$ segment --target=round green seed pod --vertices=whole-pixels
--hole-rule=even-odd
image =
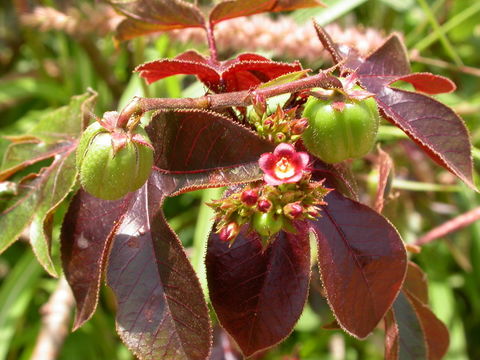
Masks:
[[[371,150],[375,142],[379,124],[379,116],[376,103],[373,98],[369,98],[359,101],[345,102],[342,110],[332,106],[332,101],[321,100],[314,97],[310,97],[306,104],[303,114],[309,121],[309,125],[302,137],[304,143],[307,149],[314,155],[326,163],[337,163],[347,159],[363,157]]]
[[[258,212],[253,215],[252,224],[252,228],[257,231],[260,235],[265,236],[271,236],[277,233],[282,229],[283,225],[283,217],[277,214],[272,211],[266,213]]]
[[[79,171],[81,184],[84,189],[95,197],[107,200],[116,200],[141,187],[146,181],[151,173],[153,162],[153,151],[150,147],[132,140],[130,136],[125,135],[125,145],[115,152],[112,142],[112,135],[97,122],[87,128],[81,138],[77,151],[77,167]],[[137,129],[136,134],[141,134],[145,141],[149,143],[148,137],[143,129]]]

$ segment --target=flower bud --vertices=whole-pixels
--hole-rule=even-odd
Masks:
[[[298,202],[294,202],[296,203],[290,203],[284,206],[283,208],[283,212],[288,218],[292,219],[296,219],[300,217],[303,213],[304,209],[302,205]]]
[[[264,213],[268,212],[272,208],[272,204],[269,200],[265,199],[260,199],[258,202],[257,206],[258,210]]]
[[[295,135],[300,135],[305,131],[308,126],[308,119],[304,118],[300,118],[300,119],[295,120],[290,123],[291,133]]]
[[[249,206],[252,206],[256,204],[258,199],[258,190],[256,189],[249,189],[244,191],[243,191],[241,195],[241,201],[245,204]]]
[[[230,222],[230,223],[221,229],[219,235],[221,241],[227,242],[231,241],[236,238],[239,232],[239,227],[237,223],[235,222]]]
[[[286,135],[283,133],[280,132],[275,134],[275,138],[276,142],[280,143],[285,142],[286,138]]]

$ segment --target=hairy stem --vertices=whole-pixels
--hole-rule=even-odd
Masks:
[[[208,21],[205,26],[206,34],[209,48],[210,52],[210,58],[214,63],[218,62],[218,56],[215,38],[212,24]]]
[[[248,90],[219,94],[210,94],[195,98],[147,98],[135,97],[122,111],[118,119],[118,127],[124,127],[132,116],[140,116],[147,111],[165,109],[209,109],[213,110],[231,107],[244,107],[252,104],[255,99],[266,99],[275,96],[287,93],[292,93],[316,87],[329,88],[341,88],[342,86],[339,80],[330,74],[329,69],[316,75],[286,83],[254,90]]]

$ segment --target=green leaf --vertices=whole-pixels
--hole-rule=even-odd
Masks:
[[[0,214],[0,252],[2,252],[16,240],[27,226],[32,222],[30,232],[32,248],[39,261],[48,273],[54,276],[57,274],[50,253],[52,230],[52,221],[55,210],[66,197],[75,184],[77,172],[75,164],[75,152],[77,144],[77,139],[83,127],[86,114],[86,107],[90,106],[96,95],[88,94],[73,97],[69,105],[47,114],[41,118],[30,134],[15,138],[6,155],[4,171],[0,173],[0,179],[6,179],[18,171],[38,161],[53,158],[50,165],[41,169],[38,173],[32,173],[26,176],[17,183],[17,195],[7,199],[2,205],[3,210]]]

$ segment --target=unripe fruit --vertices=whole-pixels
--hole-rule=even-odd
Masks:
[[[80,182],[84,189],[95,197],[107,200],[116,200],[131,192],[136,190],[142,186],[150,175],[153,163],[153,149],[131,138],[134,134],[119,133],[113,134],[104,128],[96,121],[86,129],[81,138],[77,151],[77,168],[80,174]],[[138,128],[135,131],[135,138],[142,137],[142,141],[150,143],[144,129]],[[115,151],[112,140],[114,135],[121,138],[121,145]]]
[[[283,220],[282,216],[277,214],[272,211],[265,213],[256,213],[253,215],[252,224],[253,229],[257,231],[260,235],[265,236],[271,236],[277,233],[282,229],[283,225]]]
[[[303,114],[309,121],[309,125],[302,136],[304,144],[309,151],[323,161],[327,163],[337,163],[350,158],[358,158],[363,156],[371,150],[375,142],[379,124],[379,116],[376,103],[373,98],[369,98],[359,101],[353,101],[342,103],[332,103],[331,101],[321,100],[314,97],[310,97],[306,104]]]

